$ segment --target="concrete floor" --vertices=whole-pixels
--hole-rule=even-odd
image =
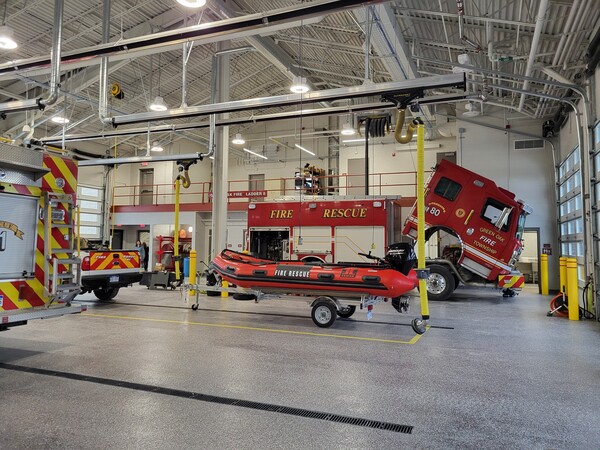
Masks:
[[[78,298],[90,307],[85,314],[34,322],[0,334],[0,448],[21,449],[46,448],[219,448],[234,449],[281,448],[291,449],[332,448],[356,449],[427,448],[600,448],[600,323],[593,321],[571,322],[563,318],[546,317],[550,297],[541,297],[531,287],[516,298],[504,299],[493,289],[458,289],[450,302],[430,303],[431,328],[418,339],[409,325],[411,319],[420,315],[416,298],[408,314],[400,315],[388,304],[376,305],[371,322],[360,310],[349,320],[338,320],[331,329],[319,329],[311,322],[309,305],[302,301],[239,302],[229,298],[202,297],[199,311],[192,311],[176,291],[150,291],[138,286],[122,290],[114,302],[99,303],[89,294]],[[359,419],[389,423],[400,431],[372,427],[388,427]],[[356,419],[348,425],[340,415]]]

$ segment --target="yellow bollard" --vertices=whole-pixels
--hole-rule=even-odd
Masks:
[[[567,257],[560,257],[559,263],[560,265],[559,269],[560,291],[561,292],[566,294],[567,288],[567,278],[566,271],[567,261]]]
[[[189,280],[189,284],[191,285],[195,285],[196,283],[196,265],[197,253],[195,250],[191,250],[190,253],[190,258],[189,273],[190,275]],[[190,295],[195,295],[195,290],[193,289],[191,290],[190,291]]]
[[[540,258],[540,275],[541,295],[548,295],[548,254],[542,254]]]
[[[566,265],[567,290],[568,304],[569,320],[579,320],[578,284],[578,277],[577,258],[567,258]]]
[[[229,285],[228,281],[224,280],[221,282],[221,286],[228,289]],[[222,293],[221,291],[221,296],[224,297],[228,297],[229,295],[229,293],[224,291]]]

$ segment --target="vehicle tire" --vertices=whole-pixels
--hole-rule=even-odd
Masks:
[[[459,287],[460,283],[460,281],[457,275],[453,274],[452,275],[453,277],[455,282],[454,289],[455,290]]]
[[[96,297],[100,300],[103,301],[107,301],[112,299],[116,297],[118,293],[120,288],[118,287],[110,288],[106,288],[102,288],[94,289],[93,292]]]
[[[234,294],[233,295],[233,299],[240,301],[245,301],[256,300],[256,295],[252,294],[240,293],[236,293]]]
[[[356,310],[356,306],[354,305],[348,305],[350,306],[343,307],[337,310],[337,315],[342,318],[348,318],[352,316],[355,312]]]
[[[314,323],[319,327],[323,328],[327,328],[331,326],[335,321],[337,316],[337,312],[333,302],[326,300],[320,300],[315,303],[312,309],[311,316]]]
[[[455,282],[454,277],[450,271],[446,267],[439,265],[432,265],[428,267],[429,269],[429,276],[426,282],[428,295],[428,299],[434,301],[440,301],[447,300],[453,292],[455,288]]]

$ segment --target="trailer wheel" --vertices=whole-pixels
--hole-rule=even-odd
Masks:
[[[197,304],[193,304],[192,306],[191,304],[191,308],[193,311],[197,311],[198,310],[198,306]]]
[[[440,301],[447,300],[453,292],[455,288],[455,282],[454,277],[446,267],[439,265],[432,265],[428,267],[429,269],[429,276],[426,282],[428,295],[428,299],[435,301]]]
[[[415,318],[411,323],[411,325],[414,331],[418,334],[423,334],[426,330],[426,325],[425,321],[421,319]]]
[[[329,300],[317,300],[312,309],[311,316],[312,320],[318,327],[325,328],[329,327],[335,322],[337,315],[336,306]]]
[[[356,310],[356,306],[354,305],[348,305],[350,306],[343,307],[337,310],[337,315],[342,318],[348,318],[352,316],[355,312]]]
[[[101,287],[103,288],[94,289],[93,292],[96,297],[100,300],[103,301],[107,301],[112,299],[116,297],[118,293],[120,288],[118,287],[111,288],[107,288]]]

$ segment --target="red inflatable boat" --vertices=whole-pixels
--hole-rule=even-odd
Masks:
[[[414,263],[412,247],[408,253],[404,248],[395,250],[391,248],[385,258],[379,258],[363,255],[377,260],[377,263],[369,263],[353,262],[333,264],[324,264],[306,263],[299,261],[277,261],[259,258],[247,254],[225,249],[213,259],[212,267],[223,279],[240,287],[270,293],[321,295],[336,295],[340,297],[353,297],[374,296],[390,298],[398,297],[415,288],[418,283],[415,272],[411,269]]]

